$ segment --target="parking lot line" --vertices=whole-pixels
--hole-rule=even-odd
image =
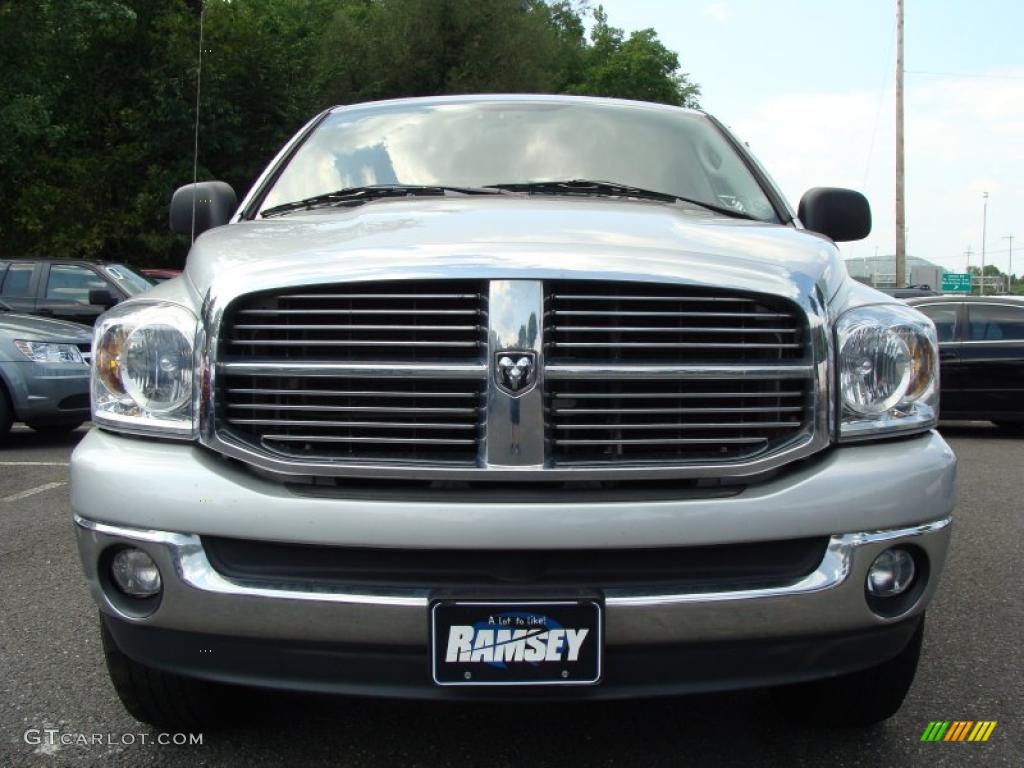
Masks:
[[[17,501],[42,492],[66,485],[66,481],[57,481],[48,483],[17,493],[1,498],[0,501],[5,502],[10,502]]]
[[[0,466],[69,466],[69,462],[23,461],[16,461],[4,462],[0,461]]]

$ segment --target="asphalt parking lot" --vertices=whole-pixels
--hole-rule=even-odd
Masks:
[[[67,486],[69,454],[84,428],[71,436],[46,436],[16,427],[0,451],[0,766],[61,765],[261,766],[265,765],[418,766],[692,765],[866,766],[885,765],[1021,765],[1024,760],[1024,650],[1024,582],[1020,570],[1024,524],[1024,438],[1007,437],[986,424],[945,425],[942,430],[960,458],[960,491],[951,555],[938,597],[929,613],[924,655],[913,690],[899,715],[870,730],[813,730],[782,718],[760,692],[648,701],[582,705],[446,705],[290,696],[260,696],[251,722],[229,731],[204,734],[201,746],[141,744],[143,734],[154,740],[157,734],[124,713],[107,679],[100,650],[95,609],[82,580],[72,530]],[[931,720],[996,720],[998,724],[987,743],[921,743],[921,734]],[[30,729],[101,735],[114,744],[73,745],[26,744],[25,732]]]

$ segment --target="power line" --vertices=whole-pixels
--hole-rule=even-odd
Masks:
[[[1024,75],[998,75],[974,73],[963,73],[917,70],[905,69],[904,72],[908,74],[962,78],[996,79],[1011,80],[1024,80]]]
[[[866,189],[880,118],[881,111],[891,74],[890,65],[893,47],[895,43],[895,20],[891,28],[887,54],[885,58],[885,75],[879,92],[875,117],[865,164],[865,169],[862,188]]]

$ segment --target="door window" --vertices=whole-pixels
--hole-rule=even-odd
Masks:
[[[65,265],[53,264],[50,269],[46,292],[46,299],[54,301],[71,301],[89,305],[89,291],[96,289],[109,289],[108,284],[91,269],[75,265]]]
[[[1006,305],[986,304],[973,304],[968,306],[968,341],[989,341],[1024,340],[1024,307],[1020,308]]]
[[[958,337],[958,327],[960,311],[960,305],[954,304],[932,305],[916,307],[932,320],[936,327],[939,342],[949,342],[956,341]]]
[[[0,288],[0,295],[13,298],[30,297],[29,287],[35,264],[21,264],[17,263],[10,266],[3,280],[3,284]]]

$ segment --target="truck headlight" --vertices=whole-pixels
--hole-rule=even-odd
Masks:
[[[198,324],[196,315],[180,305],[161,302],[124,304],[103,315],[94,332],[94,364],[92,382],[93,421],[100,426],[121,431],[189,439],[194,435],[193,383],[194,347]]]
[[[877,305],[852,309],[841,316],[836,326],[837,370],[840,418],[839,437],[845,441],[930,429],[937,423],[939,390],[936,332],[933,323],[926,317],[912,308],[896,305]]]

